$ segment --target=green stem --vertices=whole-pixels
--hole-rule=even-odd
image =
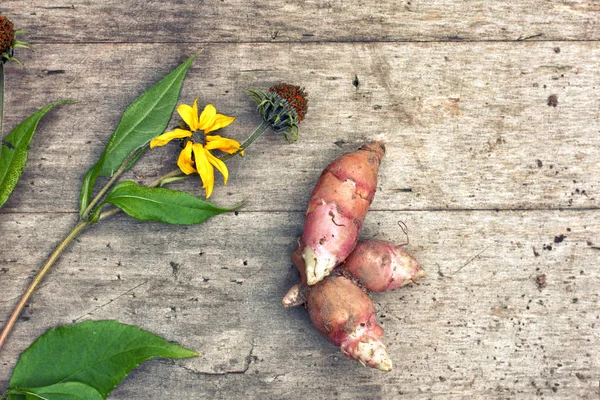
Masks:
[[[3,114],[4,106],[4,87],[5,83],[4,74],[4,65],[2,61],[2,57],[0,57],[0,138],[4,137],[3,136],[3,120],[4,112]]]
[[[58,245],[46,261],[16,305],[0,333],[0,350],[1,350],[20,314],[34,292],[50,269],[54,264],[65,249],[86,227],[91,224],[87,221],[79,221],[69,233]]]
[[[98,203],[103,198],[107,191],[111,188],[121,175],[128,167],[132,160],[136,159],[147,147],[143,146],[133,151],[122,164],[107,183],[98,193],[92,200],[86,208],[81,215],[80,221],[87,220],[87,219],[94,208]]]
[[[166,174],[154,181],[148,185],[149,188],[153,188],[161,186],[164,180],[171,178],[185,175],[178,169],[176,169]],[[115,207],[110,209],[107,211],[101,213],[99,217],[98,221],[105,219],[115,214],[120,213],[121,209]]]
[[[95,223],[89,220],[90,214],[108,191],[127,168],[131,162],[145,150],[145,147],[141,147],[132,152],[122,164],[108,182],[99,192],[84,211],[79,221],[62,241],[55,249],[44,264],[16,305],[0,334],[0,350],[1,350],[20,314],[27,303],[45,276],[68,245],[87,227]]]
[[[226,154],[218,158],[220,158],[223,162],[241,153],[246,149],[258,138],[259,138],[270,125],[270,124],[265,121],[264,120],[246,140],[240,147],[240,148],[237,152],[230,154]]]
[[[157,187],[162,186],[163,181],[167,179],[180,176],[184,176],[183,172],[179,169],[176,169],[166,174],[149,184],[148,187],[153,188]]]
[[[180,169],[176,169],[166,174],[149,184],[148,185],[149,188],[155,188],[161,186],[163,182],[167,179],[180,176],[185,176]],[[101,213],[98,219],[100,221],[120,212],[121,209],[115,207]]]

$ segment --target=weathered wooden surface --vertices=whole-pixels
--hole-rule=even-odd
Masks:
[[[188,74],[180,101],[189,103],[196,97],[239,119],[223,133],[241,140],[259,122],[242,89],[267,86],[284,80],[307,87],[311,105],[298,142],[292,146],[273,134],[264,135],[248,152],[247,158],[230,161],[230,184],[216,187],[212,200],[223,205],[249,200],[241,212],[217,217],[200,226],[177,227],[137,222],[121,215],[90,229],[66,252],[25,311],[0,357],[0,390],[4,389],[20,352],[48,328],[86,319],[113,319],[141,326],[204,354],[196,360],[146,362],[112,393],[111,399],[176,398],[402,398],[543,398],[597,399],[600,395],[600,212],[598,192],[600,181],[600,58],[599,35],[600,9],[595,2],[523,0],[516,2],[457,1],[363,2],[142,2],[29,2],[8,0],[0,8],[37,43],[35,54],[18,52],[28,68],[9,67],[5,127],[10,128],[34,110],[58,98],[74,98],[81,102],[52,111],[39,127],[22,181],[0,213],[0,321],[4,320],[39,265],[76,220],[78,191],[84,171],[95,162],[126,106],[145,89],[198,49],[205,49]],[[374,296],[395,368],[389,375],[368,369],[348,360],[313,329],[303,309],[283,310],[279,301],[298,276],[288,258],[302,227],[302,216],[310,191],[322,168],[334,158],[373,137],[387,141],[388,151],[381,168],[379,188],[362,235],[404,242],[398,220],[409,225],[410,250],[430,273],[421,285]],[[173,168],[178,149],[176,144],[148,153],[133,170],[132,178],[146,183]],[[173,186],[203,194],[196,179]],[[557,107],[547,105],[550,94],[558,97]],[[537,283],[545,275],[546,287]]]
[[[278,1],[270,0],[260,2],[239,0],[180,1],[140,0],[118,1],[67,0],[60,2],[49,0],[30,2],[22,0],[3,0],[2,9],[33,31],[30,36],[37,42],[129,42],[158,43],[214,42],[389,41],[572,40],[598,40],[600,36],[600,4],[593,0],[530,0],[508,1],[469,0],[436,0],[366,1],[358,2],[339,0]]]
[[[421,397],[524,397],[539,393],[564,398],[596,398],[598,386],[598,292],[600,252],[587,243],[598,238],[598,211],[371,212],[365,223],[365,235],[400,241],[404,239],[396,221],[403,221],[410,227],[411,250],[430,273],[421,285],[374,296],[396,369],[388,374],[370,370],[344,358],[341,353],[317,334],[302,309],[284,310],[278,302],[297,275],[287,258],[302,227],[302,213],[242,212],[211,220],[203,226],[184,228],[134,222],[123,216],[91,229],[65,255],[25,313],[3,355],[0,376],[7,376],[13,361],[31,340],[50,326],[88,319],[118,318],[122,322],[139,325],[202,352],[204,358],[174,362],[149,362],[119,386],[112,398],[159,398],[174,391],[184,398],[230,398],[239,392],[250,398],[266,397],[291,398],[309,390],[320,398],[336,392],[342,397],[379,397],[403,394]],[[41,215],[13,213],[3,215],[2,229],[12,233],[6,238],[12,259],[2,277],[5,284],[2,307],[23,288],[29,272],[47,255],[56,237],[74,221],[74,215]],[[539,289],[536,278],[546,274],[547,286]],[[563,233],[568,238],[556,245],[554,237]],[[34,229],[45,233],[46,239],[30,233]]]
[[[382,210],[429,209],[589,208],[598,206],[600,127],[600,46],[596,43],[552,43],[300,44],[291,53],[289,46],[269,44],[185,45],[39,45],[26,70],[13,67],[9,72],[18,85],[8,92],[7,126],[12,126],[51,99],[72,98],[82,102],[53,111],[46,130],[34,139],[31,163],[13,198],[6,204],[4,211],[56,210],[69,213],[76,210],[81,179],[85,170],[95,162],[125,109],[149,84],[157,81],[189,54],[204,46],[205,50],[193,67],[183,88],[182,101],[191,103],[195,97],[214,103],[221,112],[238,115],[238,120],[224,132],[242,140],[259,122],[252,103],[243,92],[248,87],[268,87],[283,80],[305,85],[310,94],[309,113],[302,127],[302,140],[291,146],[271,133],[260,140],[246,159],[234,161],[230,187],[217,187],[215,194],[233,193],[227,201],[238,202],[252,192],[248,210],[304,210],[310,193],[285,184],[291,181],[309,188],[322,169],[342,151],[351,151],[366,139],[383,138],[389,145],[375,207]],[[158,149],[134,169],[137,178],[148,181],[174,168],[179,148],[175,145]],[[558,107],[548,106],[548,96],[557,95]],[[357,75],[358,88],[352,84]]]

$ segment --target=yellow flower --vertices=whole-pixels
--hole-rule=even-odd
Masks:
[[[188,175],[197,171],[203,183],[202,187],[206,189],[206,198],[210,198],[214,185],[214,168],[218,169],[224,177],[224,185],[228,179],[228,170],[224,162],[212,154],[210,150],[219,150],[231,154],[239,151],[240,145],[237,141],[219,136],[210,134],[210,132],[226,127],[234,121],[236,117],[230,117],[217,113],[215,108],[212,104],[208,104],[198,118],[197,98],[192,107],[184,103],[178,107],[177,111],[189,129],[177,129],[163,134],[150,141],[150,148],[164,145],[174,139],[187,139],[185,145],[179,156],[177,163],[182,172]]]

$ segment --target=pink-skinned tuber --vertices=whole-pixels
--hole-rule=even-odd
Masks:
[[[372,292],[384,292],[413,283],[418,279],[424,277],[426,273],[416,259],[400,247],[386,241],[368,239],[359,241],[355,248],[341,266],[342,273],[349,276],[365,289]],[[286,308],[304,304],[306,300],[306,292],[311,289],[307,285],[304,261],[301,255],[301,248],[299,244],[291,256],[291,260],[298,269],[300,276],[300,282],[292,286],[281,302]]]
[[[369,239],[371,240],[361,240],[350,255],[346,259],[341,267],[364,285],[367,290],[374,292],[383,292],[404,286],[409,283],[413,283],[417,279],[425,276],[425,272],[414,258],[400,247],[386,241]]]
[[[340,347],[343,353],[348,357],[359,361],[364,365],[386,371],[392,371],[392,362],[381,339],[383,335],[383,328],[377,324],[375,308],[369,296],[351,280],[338,274],[329,277],[313,287],[308,293],[306,301],[308,313],[312,322],[319,332],[328,338],[331,342]]]
[[[392,363],[382,342],[383,330],[376,322],[374,306],[366,290],[381,292],[403,286],[426,275],[417,261],[404,250],[388,242],[376,240],[360,241],[340,269],[313,286],[307,285],[304,262],[299,245],[292,254],[291,258],[300,273],[300,282],[292,286],[282,301],[285,308],[305,304],[312,322],[318,330],[332,342],[340,347],[345,355],[359,361],[365,365],[385,371],[391,370]]]
[[[303,234],[300,241],[302,257],[306,266],[306,280],[308,285],[314,285],[328,275],[351,253],[357,242],[365,216],[374,197],[376,189],[378,168],[385,153],[384,142],[372,142],[363,146],[357,151],[343,155],[331,163],[322,173],[311,195],[305,218]]]
[[[385,151],[384,143],[372,142],[351,153],[339,157],[324,170],[312,193],[306,214],[303,233],[291,257],[300,274],[300,281],[291,287],[282,301],[285,308],[305,304],[311,320],[319,332],[339,347],[347,357],[358,360],[364,365],[386,371],[392,370],[392,362],[382,341],[383,329],[377,324],[375,308],[367,291],[382,292],[403,286],[425,275],[419,263],[398,245],[378,240],[364,240],[357,243],[364,218],[373,199],[376,189],[378,168]]]

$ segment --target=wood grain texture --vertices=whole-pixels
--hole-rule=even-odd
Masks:
[[[231,42],[416,41],[563,40],[600,40],[600,4],[589,0],[523,0],[503,2],[480,0],[435,0],[368,1],[356,2],[339,0],[277,1],[210,0],[204,1],[106,1],[77,0],[60,2],[49,0],[31,2],[20,0],[4,0],[1,11],[31,32],[30,37],[37,43],[137,42],[141,43]]]
[[[411,242],[408,248],[430,273],[420,285],[374,296],[395,370],[388,374],[367,369],[347,359],[313,329],[304,309],[282,309],[279,299],[298,277],[288,258],[302,225],[302,213],[243,212],[221,216],[200,226],[184,228],[136,222],[122,216],[90,229],[62,258],[17,325],[0,362],[0,387],[4,386],[19,353],[38,335],[49,327],[87,319],[114,319],[138,325],[203,353],[203,358],[173,362],[151,361],[135,372],[110,396],[114,399],[162,398],[168,392],[182,398],[234,398],[243,393],[244,398],[297,398],[308,391],[317,398],[395,398],[401,395],[417,398],[530,398],[597,399],[600,364],[599,345],[599,251],[590,245],[599,240],[598,211],[557,211],[369,212],[363,236],[404,242],[397,220],[408,224]],[[2,215],[2,236],[6,238],[0,257],[3,290],[0,296],[0,312],[5,316],[36,265],[41,262],[57,238],[73,221],[74,215],[53,214],[41,215],[13,213]],[[537,284],[539,275],[546,275],[546,287]],[[555,236],[565,234],[563,242],[554,243]],[[31,236],[32,229],[45,233]]]
[[[600,48],[597,43],[560,43],[561,53],[555,53],[556,43],[312,44],[294,46],[275,44],[233,44],[208,46],[193,66],[184,85],[181,101],[189,103],[200,96],[200,104],[215,103],[220,112],[238,116],[238,120],[222,134],[243,140],[260,121],[243,90],[249,87],[266,88],[283,80],[305,86],[309,92],[309,111],[298,143],[290,145],[270,132],[261,138],[244,159],[230,161],[231,179],[228,187],[216,186],[214,200],[228,205],[248,199],[247,210],[304,210],[310,191],[322,169],[341,153],[354,150],[366,140],[383,139],[389,147],[381,168],[379,190],[372,208],[381,210],[597,208],[600,203],[598,149],[600,145]],[[99,156],[125,108],[148,87],[198,48],[197,46],[133,45],[39,45],[35,54],[26,54],[27,69],[10,68],[6,115],[9,128],[42,105],[60,98],[78,99],[80,103],[52,111],[33,140],[28,167],[14,195],[2,212],[49,210],[75,212],[82,175]],[[176,143],[153,151],[134,168],[134,179],[148,182],[174,168],[179,148]],[[176,185],[201,193],[200,184]],[[548,106],[548,97],[556,94],[558,106]],[[352,85],[356,75],[359,87]]]
[[[224,188],[218,181],[211,200],[225,206],[248,200],[238,214],[221,215],[199,226],[179,227],[137,222],[121,214],[88,230],[68,249],[28,305],[0,357],[0,392],[5,388],[20,353],[48,328],[88,319],[112,319],[135,324],[204,354],[200,359],[146,362],[115,389],[110,399],[184,398],[267,398],[417,399],[516,398],[597,399],[600,395],[600,87],[600,8],[596,2],[583,0],[523,0],[503,2],[479,0],[341,1],[95,1],[3,0],[0,11],[29,32],[24,38],[36,44],[35,53],[17,51],[26,69],[7,64],[6,129],[10,129],[35,110],[57,99],[77,99],[79,104],[58,107],[44,118],[33,140],[28,165],[12,197],[0,211],[0,324],[4,321],[18,298],[47,255],[76,221],[79,189],[84,172],[97,160],[126,107],[146,89],[199,49],[205,49],[187,75],[180,102],[191,103],[195,97],[238,119],[221,134],[241,140],[260,122],[243,89],[268,87],[283,81],[304,86],[310,94],[309,109],[298,143],[291,145],[272,133],[264,134],[243,159],[229,161],[230,181]],[[281,298],[298,277],[288,258],[302,229],[303,214],[313,186],[322,169],[336,157],[373,138],[387,141],[376,197],[365,222],[363,236],[405,242],[400,220],[409,226],[410,250],[429,273],[421,285],[373,296],[395,369],[387,375],[348,360],[314,330],[303,308],[282,309]],[[139,182],[149,182],[174,168],[179,147],[175,144],[148,152],[127,176]],[[202,196],[200,181],[196,177],[170,186]]]

